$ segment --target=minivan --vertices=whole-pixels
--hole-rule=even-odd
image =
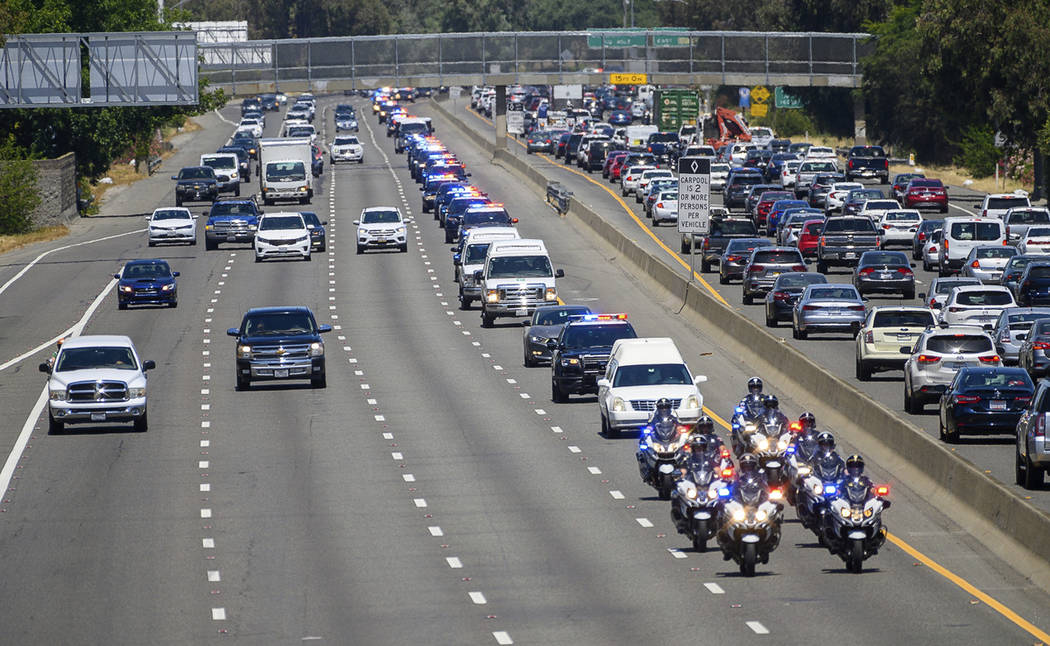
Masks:
[[[946,276],[959,270],[972,248],[977,246],[998,245],[1007,245],[1006,226],[1000,218],[949,217],[944,219],[939,269],[939,276]]]

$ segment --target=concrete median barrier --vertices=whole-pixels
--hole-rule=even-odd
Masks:
[[[1013,563],[1026,556],[1041,565],[1035,572],[1023,567],[1036,585],[1050,590],[1050,515],[1027,503],[1018,494],[919,429],[902,416],[835,375],[797,349],[713,297],[704,287],[694,282],[663,259],[653,255],[601,215],[574,199],[567,215],[585,225],[647,279],[684,301],[683,313],[690,310],[705,330],[715,331],[743,353],[750,365],[781,377],[771,382],[798,401],[819,401],[821,409],[829,412],[843,431],[845,439],[902,479],[906,476],[910,487],[950,516],[1001,557]],[[437,102],[434,109],[459,128],[465,135],[494,156],[494,161],[534,184],[538,192],[545,193],[547,183],[557,178],[547,177],[527,161],[505,150],[496,150],[493,142],[469,127]]]

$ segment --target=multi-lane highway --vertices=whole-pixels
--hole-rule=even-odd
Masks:
[[[667,508],[639,478],[632,439],[602,438],[593,397],[551,404],[547,368],[521,368],[521,328],[507,321],[483,331],[477,311],[458,311],[447,244],[429,214],[419,214],[418,187],[371,114],[361,120],[366,163],[328,168],[312,207],[329,223],[329,249],[311,262],[254,263],[250,248],[147,247],[141,215],[174,200],[168,173],[221,145],[233,127],[211,115],[159,174],[131,187],[65,240],[0,257],[0,306],[5,322],[0,338],[0,399],[7,413],[0,444],[13,458],[0,515],[2,642],[25,644],[331,643],[336,644],[621,644],[651,642],[1031,643],[1045,638],[1050,598],[986,550],[917,493],[873,463],[871,477],[893,484],[889,529],[912,553],[890,543],[862,575],[852,575],[793,520],[785,524],[783,543],[755,579],[744,579],[718,553],[695,554],[675,531]],[[474,183],[512,207],[524,234],[545,239],[556,266],[565,270],[559,295],[597,310],[628,313],[640,336],[673,336],[695,373],[710,375],[704,389],[706,406],[726,417],[752,371],[748,357],[729,352],[675,311],[680,304],[651,291],[642,279],[609,261],[599,244],[545,206],[541,197],[437,119],[439,136],[468,164]],[[158,369],[150,374],[150,430],[140,435],[123,428],[73,428],[67,435],[49,436],[37,410],[48,348],[10,362],[80,322],[85,333],[127,333]],[[304,304],[337,329],[327,336],[328,388],[276,384],[235,393],[232,340],[224,335],[250,306]],[[181,272],[179,308],[117,311],[111,276],[126,259],[160,256]],[[394,205],[412,217],[409,253],[354,253],[352,221],[365,206]],[[782,400],[787,413],[797,415],[812,402]],[[318,125],[332,113],[318,109]],[[321,99],[329,108],[343,97]]]

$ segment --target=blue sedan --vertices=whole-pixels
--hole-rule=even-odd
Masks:
[[[156,259],[136,260],[127,262],[121,272],[113,275],[117,280],[118,309],[125,310],[130,305],[148,304],[157,305],[166,305],[173,308],[177,306],[178,299],[176,278],[180,272],[172,271],[167,261]]]
[[[967,366],[960,370],[941,397],[939,415],[940,439],[950,443],[957,442],[962,433],[1013,433],[1018,421],[1030,402],[1034,392],[1034,385],[1026,371],[1020,368]]]
[[[609,118],[609,123],[614,126],[623,126],[630,125],[632,122],[631,114],[627,111],[623,110],[617,110],[612,112]]]

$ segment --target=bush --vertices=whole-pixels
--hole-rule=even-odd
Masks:
[[[24,151],[15,146],[13,137],[9,137],[0,147],[0,236],[28,232],[32,227],[32,214],[41,201],[37,191],[37,173],[33,164],[27,157]]]
[[[994,146],[994,133],[989,125],[973,125],[964,131],[962,141],[954,142],[959,151],[952,160],[955,164],[964,168],[976,178],[988,177],[994,174],[996,164],[1000,158],[1000,151]]]
[[[791,138],[808,133],[815,134],[815,128],[810,117],[802,109],[781,109],[771,108],[765,117],[748,116],[748,123],[752,126],[767,126],[772,128],[778,137]]]

